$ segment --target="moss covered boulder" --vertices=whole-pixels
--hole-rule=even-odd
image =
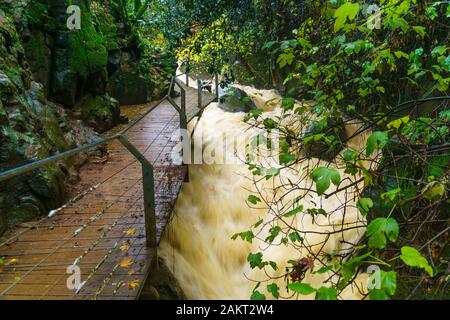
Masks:
[[[107,95],[102,95],[100,96],[88,96],[84,98],[81,102],[75,109],[76,114],[88,125],[93,127],[99,132],[103,132],[111,128],[115,125],[120,121],[120,110],[118,101],[111,97]]]
[[[153,86],[142,76],[137,68],[129,70],[125,70],[121,69],[115,72],[110,78],[107,85],[107,90],[108,94],[118,100],[121,105],[129,105],[142,104],[148,102],[152,96]]]
[[[247,93],[240,89],[234,87],[230,87],[225,90],[224,94],[220,97],[219,102],[219,107],[228,112],[248,112],[252,110],[252,109],[256,109],[256,106],[252,100]]]

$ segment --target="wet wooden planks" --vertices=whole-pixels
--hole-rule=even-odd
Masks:
[[[108,145],[109,159],[105,164],[88,164],[81,170],[80,177],[79,190],[91,190],[52,217],[20,226],[9,231],[0,239],[0,254],[5,264],[0,271],[0,299],[64,300],[69,299],[136,299],[150,269],[155,260],[155,251],[146,247],[142,177],[140,164],[119,142],[115,141]],[[157,238],[159,243],[186,174],[186,167],[172,164],[171,155],[172,151],[177,142],[172,139],[173,134],[179,127],[179,115],[171,105],[165,101],[148,115],[127,133],[127,139],[155,166],[155,187],[157,230]],[[198,111],[196,90],[187,88],[187,115],[193,115]],[[74,284],[67,271],[70,266],[79,266],[80,279],[83,284],[79,290],[72,289],[66,284]],[[203,99],[205,105],[214,99],[213,95],[205,93]]]

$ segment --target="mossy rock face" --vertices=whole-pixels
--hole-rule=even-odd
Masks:
[[[108,10],[106,6],[99,2],[93,1],[90,5],[90,9],[95,19],[96,25],[97,23],[99,33],[101,34],[104,40],[104,44],[108,51],[112,51],[120,49],[120,46],[118,42],[118,31],[117,22],[110,12]]]
[[[240,89],[234,87],[230,87],[225,90],[224,94],[220,98],[219,102],[219,107],[224,110],[228,112],[244,112],[246,113],[252,110],[257,108],[253,101],[251,99],[246,92]]]
[[[0,16],[6,17],[0,25],[0,172],[41,159],[84,143],[83,137],[77,134],[65,115],[61,115],[61,110],[46,100],[42,85],[34,81],[24,58],[24,51],[15,24],[12,19],[0,10]],[[43,215],[64,203],[64,183],[69,166],[76,162],[72,158],[6,181],[0,184],[0,235],[7,225],[24,221],[39,215]],[[46,41],[44,34],[37,32],[32,40],[37,48],[42,49],[41,45]],[[44,57],[49,51],[34,52],[40,63],[46,64]],[[14,10],[15,1],[8,5]]]
[[[43,84],[45,91],[46,97],[49,92],[50,80],[51,60],[51,56],[52,52],[48,46],[49,41],[47,36],[42,32],[38,31],[31,34],[29,41],[24,44],[26,57],[29,64],[35,80]]]
[[[101,31],[96,28],[98,21],[95,16],[89,9],[90,1],[82,1],[56,0],[49,3],[50,10],[50,14],[55,21],[56,28],[52,33],[54,41],[54,47],[51,51],[52,61],[51,84],[50,94],[53,99],[67,107],[72,107],[76,105],[79,100],[87,94],[92,94],[96,95],[105,93],[107,73],[108,54],[105,40]],[[81,29],[68,30],[66,26],[66,21],[67,17],[66,10],[70,4],[75,4],[80,6],[81,12]]]
[[[86,10],[82,10],[81,19],[81,29],[71,31],[70,36],[68,52],[69,56],[69,65],[71,70],[83,76],[85,76],[89,74],[91,70],[97,71],[106,67],[108,55],[102,35],[98,33],[93,24],[93,18]]]
[[[118,100],[121,105],[133,105],[145,103],[149,101],[153,91],[153,88],[144,77],[141,76],[138,70],[132,70],[128,71],[124,70],[118,70],[111,76],[107,85],[107,91],[109,95]]]
[[[47,8],[48,4],[47,5],[47,0],[34,0],[29,2],[26,8],[26,15],[28,24],[31,30],[35,30],[37,29],[42,30],[47,32],[51,32],[55,29],[55,25],[54,20],[50,16]]]
[[[120,110],[118,101],[111,97],[107,95],[103,95],[101,96],[89,96],[82,100],[82,102],[76,108],[76,113],[78,113],[83,121],[89,126],[93,127],[99,132],[103,132],[113,127],[119,122],[120,118]]]

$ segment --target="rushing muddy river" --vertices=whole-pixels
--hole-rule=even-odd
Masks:
[[[160,254],[173,273],[189,299],[249,299],[257,281],[267,280],[264,270],[251,269],[247,260],[249,253],[261,251],[265,260],[275,261],[279,267],[277,271],[270,270],[270,275],[280,287],[280,294],[285,297],[292,296],[286,292],[285,267],[288,259],[298,259],[308,256],[308,252],[284,245],[269,246],[259,239],[265,239],[269,228],[265,228],[251,243],[240,240],[231,240],[234,234],[248,230],[259,220],[270,221],[276,213],[277,207],[269,209],[266,205],[250,206],[247,199],[256,189],[279,204],[290,205],[295,197],[301,196],[302,189],[315,187],[304,170],[304,166],[331,165],[318,159],[311,159],[288,170],[283,170],[281,175],[274,179],[255,182],[251,173],[236,152],[230,152],[235,156],[236,164],[195,164],[189,166],[190,182],[184,184],[173,214],[172,220],[168,226],[160,246]],[[318,206],[333,214],[313,218],[306,213],[288,221],[299,230],[316,232],[304,234],[304,242],[312,252],[320,252],[333,253],[348,250],[348,243],[356,243],[364,233],[365,220],[359,215],[352,192],[363,185],[357,184],[344,195],[338,193],[325,200],[315,194],[309,194],[299,202],[306,208],[313,205]],[[197,125],[193,137],[196,149],[201,146],[203,150],[214,150],[215,158],[222,158],[224,147],[233,150],[237,149],[235,140],[226,137],[240,137],[256,133],[243,120],[244,113],[232,113],[224,111],[215,102],[207,108],[201,118],[190,122],[190,129]],[[260,91],[246,87],[240,87],[247,92],[257,106],[265,111],[267,115],[279,114],[280,99],[273,91]],[[324,274],[307,273],[303,282],[311,284],[315,288],[328,285],[323,282],[334,275],[331,271]],[[288,180],[297,182],[299,188],[281,199],[283,184]],[[339,296],[343,299],[358,299],[362,296],[354,286],[348,288]],[[349,142],[353,148],[358,149],[364,140],[360,137]],[[365,288],[366,277],[362,274],[356,283]],[[338,164],[330,164],[338,168],[343,181],[347,176]],[[351,134],[359,127],[348,125],[346,129]],[[344,224],[352,227],[344,232],[337,232]],[[341,187],[360,178],[352,177],[346,182],[342,182]],[[265,291],[266,285],[261,285],[261,291],[270,299],[270,295]],[[295,298],[315,299],[312,294]],[[322,266],[318,261],[313,261],[316,270]],[[332,186],[329,191],[334,191],[336,187]]]

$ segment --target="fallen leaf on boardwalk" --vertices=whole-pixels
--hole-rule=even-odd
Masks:
[[[123,268],[127,268],[131,266],[132,265],[134,261],[131,259],[123,259],[119,264],[119,266]]]
[[[21,279],[21,277],[20,276],[16,276],[14,279],[16,280],[14,281],[20,281]]]
[[[128,271],[128,275],[133,275],[137,273],[137,271],[133,269]]]
[[[0,273],[3,273],[4,271],[1,267],[0,269]]]
[[[14,259],[10,259],[7,263],[6,261],[5,266],[13,265],[18,263],[19,260],[15,258],[12,258]]]
[[[125,244],[121,246],[120,249],[122,251],[128,251],[130,248],[131,247],[127,244]]]
[[[139,287],[139,280],[136,279],[128,283],[128,286],[129,288],[134,290],[135,289],[138,287]]]
[[[132,228],[131,228],[127,230],[126,233],[128,235],[134,235],[136,232],[136,230]]]
[[[106,231],[107,230],[109,226],[108,225],[104,225],[100,227],[96,230],[99,231]]]

